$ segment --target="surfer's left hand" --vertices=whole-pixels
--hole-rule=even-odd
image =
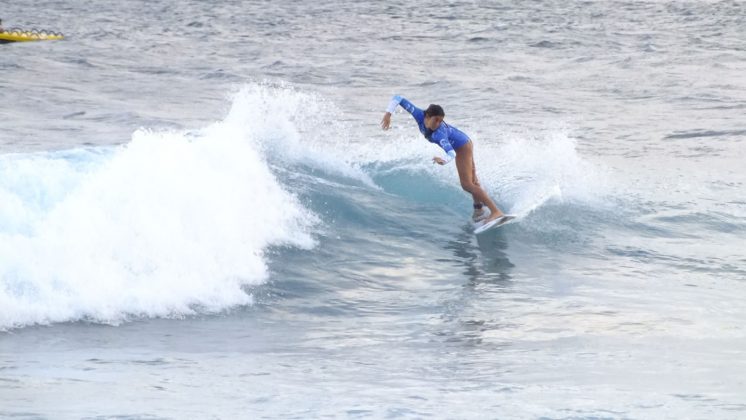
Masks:
[[[446,161],[439,157],[435,157],[432,159],[434,163],[436,163],[440,165],[445,165],[446,163]]]
[[[390,128],[391,124],[391,114],[387,111],[384,115],[382,120],[380,124],[383,129],[383,130],[387,130]]]

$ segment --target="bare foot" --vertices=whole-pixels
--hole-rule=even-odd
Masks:
[[[492,214],[484,220],[484,224],[488,223],[501,217],[505,215],[503,213],[498,211],[498,212]]]

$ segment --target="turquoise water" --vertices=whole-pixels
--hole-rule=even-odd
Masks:
[[[398,418],[741,418],[744,414],[746,260],[741,242],[746,232],[745,171],[744,7],[735,2],[509,2],[479,3],[201,2],[144,3],[49,2],[3,8],[5,26],[36,26],[65,32],[66,41],[2,45],[0,99],[5,104],[0,121],[0,418],[249,418],[387,417]],[[399,93],[421,106],[442,103],[449,122],[473,136],[478,177],[504,211],[517,214],[519,221],[478,237],[472,233],[470,200],[459,188],[455,166],[436,167],[429,160],[440,151],[422,139],[408,114],[395,114],[391,132],[377,126],[391,94]]]

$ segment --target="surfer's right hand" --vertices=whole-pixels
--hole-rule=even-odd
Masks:
[[[383,130],[387,130],[390,128],[391,118],[391,113],[387,112],[384,115],[382,120],[380,124]]]

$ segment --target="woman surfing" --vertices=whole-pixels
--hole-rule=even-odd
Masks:
[[[483,220],[485,225],[500,218],[506,220],[497,220],[497,224],[507,221],[509,216],[505,216],[481,187],[477,178],[473,156],[473,143],[466,134],[443,121],[445,114],[441,106],[433,104],[423,111],[401,96],[395,95],[391,100],[382,119],[381,126],[384,130],[389,130],[391,123],[391,116],[399,104],[412,115],[419,127],[420,131],[429,142],[439,145],[446,152],[446,158],[434,157],[433,162],[443,166],[455,158],[461,186],[466,191],[472,195],[474,212],[472,217],[475,222]],[[490,211],[489,215],[485,215],[484,204]]]

